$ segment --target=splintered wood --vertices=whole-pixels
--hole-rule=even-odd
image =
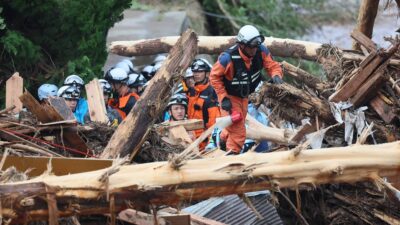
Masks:
[[[23,94],[23,78],[19,76],[19,72],[16,72],[7,80],[6,85],[6,108],[12,107],[14,106],[16,107],[12,110],[15,114],[22,110],[22,103],[19,99],[19,96]]]
[[[95,79],[85,85],[87,95],[87,99],[89,108],[89,113],[91,121],[94,121],[103,123],[107,123],[108,119],[104,100],[103,91],[98,80],[99,79]]]

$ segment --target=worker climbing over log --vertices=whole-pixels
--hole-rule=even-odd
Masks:
[[[237,123],[233,124],[222,131],[221,136],[222,148],[236,154],[240,153],[246,138],[245,117],[246,119],[248,104],[248,98],[249,94],[253,93],[261,81],[266,79],[261,74],[263,67],[271,77],[274,84],[279,84],[284,83],[282,79],[283,75],[281,67],[277,62],[273,60],[272,56],[267,47],[263,45],[264,37],[253,25],[245,25],[240,29],[237,38],[237,43],[219,56],[218,60],[214,65],[210,74],[210,81],[217,94],[221,109],[221,116],[231,115],[233,112],[242,114],[242,119]]]
[[[193,73],[194,86],[192,87],[189,86],[187,93],[189,99],[188,112],[188,119],[199,119],[203,120],[204,124],[204,129],[195,130],[196,138],[197,138],[206,130],[210,127],[215,124],[216,118],[220,116],[220,113],[218,105],[218,99],[215,91],[209,82],[209,76],[211,69],[211,64],[205,59],[202,58],[194,60],[191,66],[191,70]],[[199,145],[200,149],[204,149],[207,144],[208,140],[206,140]]]
[[[122,118],[125,119],[128,114],[131,110],[139,98],[140,97],[136,93],[131,91],[127,83],[128,81],[128,74],[123,69],[119,68],[110,68],[105,75],[105,79],[111,84],[114,94],[113,99],[110,99],[108,104],[113,108],[117,110]]]

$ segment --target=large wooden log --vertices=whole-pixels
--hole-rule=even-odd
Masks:
[[[145,91],[122,123],[116,130],[113,135],[100,158],[116,158],[118,155],[123,156],[130,155],[132,159],[137,154],[151,127],[157,118],[163,111],[170,96],[170,90],[172,85],[185,71],[190,64],[197,53],[197,35],[192,31],[188,29],[182,36],[171,50],[167,58],[155,76],[151,80]]]
[[[266,37],[264,44],[266,44],[271,52],[274,56],[293,58],[300,58],[313,61],[320,61],[324,58],[319,55],[324,46],[323,44],[319,43],[290,39],[275,38],[271,37]],[[153,55],[163,53],[168,53],[177,41],[180,36],[169,36],[153,39],[146,39],[131,41],[113,41],[109,47],[110,52],[118,55],[127,56],[134,56]],[[233,45],[234,45],[236,40],[234,36],[199,36],[198,49],[198,54],[219,54],[226,50]],[[365,57],[364,55],[352,52],[344,51],[339,49],[339,53],[343,55],[343,59],[358,61],[362,61]],[[391,60],[390,65],[400,65],[400,60]]]
[[[369,38],[372,38],[374,23],[378,10],[379,4],[379,0],[363,0],[360,6],[359,11],[356,30],[357,30],[364,34]],[[356,42],[353,42],[353,49],[358,50],[360,49],[360,45]]]
[[[0,185],[0,193],[1,213],[4,219],[11,218],[14,223],[26,220],[34,220],[47,219],[49,215],[49,205],[53,205],[53,211],[57,211],[60,217],[75,215],[83,215],[109,213],[111,208],[115,214],[128,207],[137,207],[142,204],[167,205],[175,205],[184,200],[196,200],[216,196],[241,193],[266,189],[275,190],[281,188],[296,188],[304,186],[312,186],[329,183],[351,183],[376,179],[379,176],[397,175],[400,165],[400,141],[377,145],[357,145],[346,147],[299,151],[297,155],[292,151],[265,153],[256,153],[250,152],[242,155],[192,160],[187,161],[177,169],[173,169],[169,162],[158,162],[123,166],[83,173],[64,176],[43,176],[32,180],[10,184]],[[47,198],[52,195],[52,199]]]

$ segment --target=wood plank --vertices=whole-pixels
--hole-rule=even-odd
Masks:
[[[188,131],[190,131],[204,128],[203,120],[197,119],[186,119],[188,120],[174,121],[168,121],[158,124],[157,124],[153,126],[157,128],[155,129],[168,129],[172,127],[178,126],[182,126]]]
[[[393,107],[389,105],[383,100],[382,99],[380,95],[378,95],[369,102],[370,105],[384,121],[387,124],[391,124],[396,116],[395,112]]]
[[[51,120],[49,117],[48,113],[46,111],[36,99],[27,91],[24,91],[26,92],[19,97],[19,98],[25,107],[41,122],[44,123],[50,122]]]
[[[397,50],[400,44],[400,43],[395,44],[382,54],[377,54],[377,56],[373,58],[370,62],[363,67],[360,66],[361,69],[342,86],[342,87],[329,97],[329,101],[335,102],[346,101],[351,97],[355,95],[358,91],[360,87],[371,75],[376,69],[384,63],[389,60],[389,59]]]
[[[367,81],[360,86],[356,93],[352,98],[351,96],[350,102],[356,107],[357,107],[371,99],[377,93],[384,83],[384,73],[389,62],[388,60],[383,64],[369,77]]]
[[[183,126],[175,126],[169,129],[169,139],[171,139],[177,143],[178,143],[183,146],[186,147],[188,146],[193,142],[190,136],[186,130]]]
[[[367,48],[368,51],[372,52],[377,50],[375,43],[369,38],[364,34],[361,32],[357,30],[353,30],[351,34],[351,37],[355,40],[360,44],[366,48]]]
[[[48,103],[55,109],[62,118],[64,120],[71,120],[75,119],[73,112],[71,110],[66,103],[64,98],[60,97],[58,97],[50,96],[48,99]]]
[[[19,76],[19,72],[15,72],[6,82],[6,108],[8,108],[14,106],[16,107],[11,111],[14,113],[19,113],[22,109],[23,104],[22,103],[19,98],[23,93],[23,78]]]
[[[111,166],[113,161],[104,159],[82,158],[74,158],[48,157],[26,156],[13,156],[7,155],[3,169],[13,166],[20,171],[25,171],[29,169],[33,169],[29,174],[30,177],[38,176],[44,173],[47,169],[47,165],[51,162],[52,173],[57,176],[86,172],[103,169]]]
[[[87,84],[85,86],[86,91],[89,110],[89,113],[91,121],[94,121],[102,123],[107,123],[109,120],[107,116],[106,108],[104,100],[103,91],[97,78],[95,78]]]

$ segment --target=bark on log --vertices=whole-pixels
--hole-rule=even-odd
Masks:
[[[286,83],[278,85],[274,84],[265,83],[262,87],[260,91],[261,96],[263,96],[264,100],[270,98],[275,100],[279,104],[283,104],[287,106],[296,108],[295,112],[301,111],[305,111],[307,115],[311,118],[313,118],[317,115],[324,121],[329,124],[333,123],[334,119],[330,110],[330,107],[327,101],[324,101],[318,98],[313,96],[305,91],[297,88]],[[304,116],[300,118],[305,118]]]
[[[326,90],[329,86],[328,84],[324,83],[318,78],[303,70],[285,61],[282,62],[282,66],[284,69],[285,73],[289,75],[291,77],[298,82],[306,85],[316,90],[320,93]]]
[[[237,156],[228,156],[216,158],[189,160],[177,170],[173,169],[169,162],[158,162],[143,164],[130,165],[83,173],[64,176],[43,176],[32,180],[10,184],[0,185],[0,200],[3,219],[11,218],[14,223],[32,220],[47,219],[49,215],[47,195],[52,195],[58,209],[59,216],[84,215],[109,213],[111,207],[116,213],[130,206],[138,207],[141,203],[159,205],[163,204],[170,205],[178,204],[184,200],[194,200],[217,196],[242,193],[252,191],[281,188],[297,188],[304,185],[311,186],[329,183],[351,183],[375,179],[379,176],[397,175],[400,167],[400,141],[377,145],[355,145],[348,147],[301,151],[296,157],[293,151],[266,153],[255,153],[251,152]]]
[[[264,44],[267,45],[273,56],[292,58],[300,58],[312,61],[319,61],[324,58],[319,55],[320,51],[324,48],[324,44],[291,39],[285,39],[269,37],[266,37]],[[145,39],[133,41],[120,41],[112,42],[108,49],[112,53],[123,56],[133,56],[154,55],[162,53],[168,53],[169,51],[178,40],[179,36],[169,36],[153,39]],[[198,54],[219,54],[226,50],[230,47],[235,44],[236,40],[234,36],[198,36]],[[352,52],[339,50],[339,53],[343,55],[343,58],[349,60],[362,61],[365,57],[364,55]],[[400,65],[400,60],[391,60],[390,65]]]
[[[378,10],[379,4],[379,0],[363,0],[360,6],[358,17],[357,26],[356,30],[357,30],[364,34],[369,38],[372,38],[373,29],[374,23]],[[353,42],[353,49],[356,50],[360,50],[360,46],[357,42]]]
[[[197,36],[193,31],[189,30],[182,34],[182,36],[171,50],[167,58],[158,72],[151,80],[148,86],[142,96],[136,103],[127,117],[117,129],[114,133],[112,137],[101,156],[101,158],[114,158],[120,155],[123,157],[130,154],[131,160],[137,154],[150,129],[158,115],[164,110],[166,103],[170,95],[170,89],[174,81],[178,79],[180,75],[184,74],[185,70],[190,64],[197,53]]]

